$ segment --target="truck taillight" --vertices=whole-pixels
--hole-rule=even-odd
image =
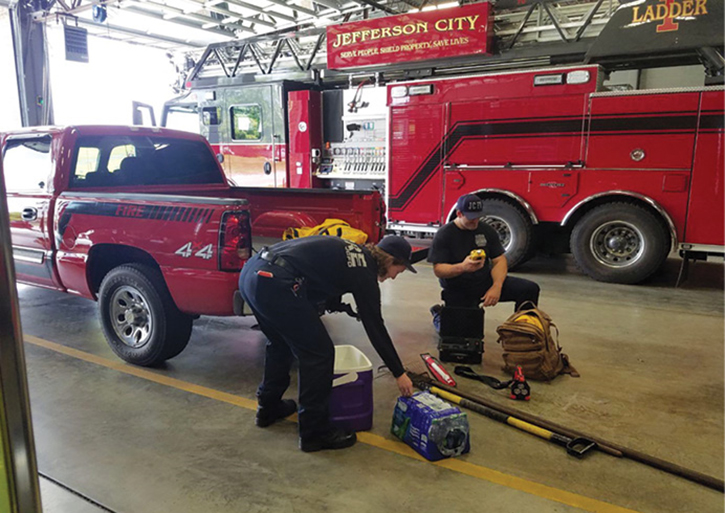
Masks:
[[[239,271],[242,267],[245,261],[251,257],[251,239],[249,219],[249,215],[247,211],[228,211],[223,214],[220,232],[220,269],[227,271]]]

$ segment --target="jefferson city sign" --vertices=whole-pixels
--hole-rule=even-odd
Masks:
[[[489,3],[485,2],[449,9],[419,12],[330,26],[327,29],[327,62],[330,69],[376,66],[404,62],[438,59],[471,55],[490,55],[492,39],[492,10]]]

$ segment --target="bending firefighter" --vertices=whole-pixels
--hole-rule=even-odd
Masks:
[[[242,297],[252,309],[261,329],[268,339],[263,380],[257,391],[258,403],[256,422],[258,426],[265,427],[295,412],[297,408],[295,401],[281,399],[290,382],[290,370],[294,357],[299,361],[299,424],[300,448],[306,452],[349,447],[356,442],[356,434],[329,425],[329,400],[333,381],[334,345],[318,314],[318,306],[323,302],[332,301],[346,293],[353,293],[359,317],[373,346],[394,376],[401,394],[409,397],[412,393],[412,384],[405,371],[385,326],[382,316],[379,282],[394,278],[406,269],[416,273],[410,262],[411,248],[407,241],[398,236],[387,236],[376,245],[362,246],[336,237],[314,236],[282,242],[260,252],[248,261],[241,272],[239,284]]]

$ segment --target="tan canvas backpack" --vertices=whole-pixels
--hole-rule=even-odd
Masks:
[[[574,377],[579,377],[578,373],[570,364],[567,355],[562,353],[558,341],[558,329],[549,316],[530,302],[525,302],[520,309],[507,319],[497,330],[499,336],[498,341],[503,347],[504,371],[511,374],[521,365],[525,378],[530,379],[550,381],[558,375],[566,372]]]

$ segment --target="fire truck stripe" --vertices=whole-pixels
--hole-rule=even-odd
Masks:
[[[694,133],[698,124],[698,117],[689,111],[680,115],[646,115],[621,117],[615,114],[596,116],[590,122],[587,118],[521,120],[502,122],[488,122],[484,121],[462,122],[455,124],[444,138],[441,151],[441,144],[437,145],[415,172],[405,183],[397,193],[389,198],[389,210],[402,210],[432,177],[439,166],[455,149],[463,140],[510,137],[517,138],[549,137],[555,134],[559,136],[581,136],[588,132],[598,136],[636,133],[642,135],[649,134]],[[700,116],[700,126],[706,128],[722,126],[722,117],[714,116]]]
[[[576,118],[569,120],[563,119],[529,122],[522,120],[514,122],[499,123],[475,122],[456,123],[444,140],[443,145],[446,158],[463,139],[472,138],[486,138],[494,136],[498,137],[516,134],[520,137],[539,137],[553,134],[568,135],[577,135],[582,133],[583,127],[583,118]],[[400,210],[409,202],[428,180],[430,180],[441,161],[440,145],[438,145],[416,172],[408,181],[397,196],[390,196],[389,205],[391,210]]]
[[[565,131],[558,134],[562,136],[580,136],[583,121],[581,116],[566,117],[558,116],[525,119],[517,118],[506,118],[492,123],[486,120],[472,120],[455,124],[444,139],[444,145],[446,156],[450,154],[468,135],[461,136],[458,132],[459,127],[465,126],[470,127],[496,125],[496,127],[487,131],[479,129],[482,133],[469,135],[487,138],[512,137],[510,138],[548,137],[558,129],[566,127]],[[408,178],[404,184],[403,189],[407,188],[414,181],[423,184],[428,180],[420,181],[417,176],[422,170],[419,166],[418,172]],[[426,162],[430,159],[436,159],[440,161],[439,151],[442,145],[438,144],[426,157]],[[514,131],[520,127],[530,127],[526,130],[520,130],[520,135],[512,135],[511,127],[514,127]],[[539,135],[534,133],[538,127],[545,127],[539,130]],[[394,205],[394,198],[391,196],[390,204]],[[556,124],[550,128],[547,127],[552,123]],[[510,127],[507,132],[506,127]]]
[[[659,131],[672,130],[695,129],[697,125],[697,115],[687,115],[683,116],[658,116],[636,117],[599,119],[592,119],[591,124],[591,132],[608,131],[625,131],[629,132],[646,130],[650,131],[654,130]]]
[[[699,127],[702,129],[713,129],[722,130],[724,127],[724,122],[723,113],[715,115],[705,115],[701,116],[700,121]]]

